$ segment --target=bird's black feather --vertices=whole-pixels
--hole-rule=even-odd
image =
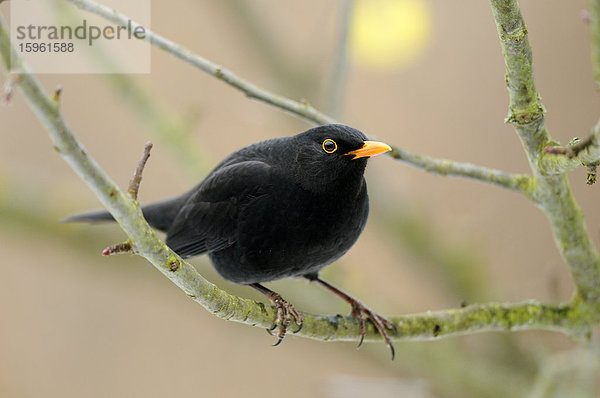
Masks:
[[[144,216],[152,226],[167,233],[166,244],[183,257],[191,257],[207,253],[219,273],[228,280],[239,283],[256,283],[292,276],[315,274],[323,267],[341,257],[355,242],[365,225],[368,214],[368,197],[363,174],[368,158],[355,159],[347,153],[362,148],[367,137],[361,132],[348,126],[331,124],[317,127],[291,137],[275,138],[247,146],[229,155],[198,185],[183,195],[143,207]],[[108,213],[99,212],[72,217],[69,221],[95,221],[113,219]],[[336,143],[336,151],[329,153],[323,149],[323,142],[329,139]]]
[[[180,209],[177,216],[167,232],[167,245],[183,257],[191,257],[210,252],[222,250],[234,244],[237,240],[236,234],[239,212],[249,202],[266,193],[271,168],[268,164],[258,161],[242,161],[217,168],[195,189]]]
[[[279,295],[259,283],[292,276],[303,276],[321,285],[349,303],[360,324],[360,343],[366,334],[365,320],[370,319],[381,334],[394,355],[394,350],[386,329],[396,329],[392,322],[374,312],[357,300],[319,278],[318,274],[321,268],[336,260],[349,250],[364,228],[369,210],[366,184],[363,175],[368,157],[389,150],[389,146],[382,143],[368,141],[362,132],[347,126],[331,124],[317,127],[292,137],[271,139],[242,148],[226,158],[198,185],[181,196],[145,206],[141,209],[150,225],[167,233],[166,243],[182,257],[191,257],[207,253],[216,269],[225,279],[237,283],[248,284],[267,296],[275,306],[278,315],[274,323],[279,323],[277,346],[285,335],[291,316],[301,328],[303,319],[300,313]],[[96,212],[72,217],[66,221],[94,221],[111,220],[112,216],[106,212]]]

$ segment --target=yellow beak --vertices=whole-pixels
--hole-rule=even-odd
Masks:
[[[356,150],[347,153],[344,155],[354,155],[353,160],[358,158],[375,156],[386,152],[391,151],[391,147],[384,143],[376,141],[365,141],[363,146]]]

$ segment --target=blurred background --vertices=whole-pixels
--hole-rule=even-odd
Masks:
[[[397,342],[394,363],[383,343],[366,344],[357,352],[354,343],[323,343],[289,335],[278,349],[269,347],[274,341],[264,330],[217,319],[201,308],[140,257],[126,255],[103,258],[100,250],[125,238],[117,225],[59,225],[64,216],[100,207],[99,202],[53,149],[48,135],[18,92],[9,105],[0,107],[0,240],[2,248],[0,287],[0,397],[116,397],[209,396],[376,397],[598,397],[600,363],[592,344],[574,342],[561,334],[546,332],[486,333],[428,342]],[[518,139],[511,127],[503,123],[508,102],[501,51],[488,1],[382,0],[277,2],[264,0],[176,1],[152,3],[152,29],[260,86],[294,99],[301,99],[378,139],[414,152],[523,173],[530,171]],[[383,156],[371,161],[367,172],[372,207],[369,224],[358,242],[342,260],[324,270],[323,277],[361,299],[381,314],[402,314],[458,307],[461,303],[510,302],[532,299],[553,303],[569,300],[575,287],[557,251],[545,216],[522,195],[471,181],[434,176]],[[147,139],[155,143],[139,194],[142,203],[182,193],[201,179],[222,158],[242,146],[267,138],[295,134],[311,126],[274,108],[249,99],[227,85],[153,47],[151,75],[41,75],[40,80],[49,91],[62,85],[62,111],[71,128],[103,168],[122,188],[126,186]],[[533,49],[536,82],[547,110],[547,125],[553,137],[564,144],[574,136],[585,136],[598,118],[600,101],[591,72],[589,33],[584,17],[587,1],[547,0],[521,2]],[[323,314],[348,313],[347,305],[319,288],[297,279],[267,284],[304,311]],[[600,239],[599,186],[586,186],[584,169],[568,175],[594,243]],[[263,300],[254,290],[222,281],[204,257],[192,260],[204,276],[232,294]],[[0,11],[7,19],[9,4],[2,3]]]

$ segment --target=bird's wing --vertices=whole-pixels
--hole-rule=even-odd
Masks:
[[[252,200],[269,192],[272,175],[270,166],[263,162],[257,161],[245,161],[217,169],[203,181],[191,195],[181,209],[167,233],[167,245],[184,258],[196,256],[205,253],[224,249],[235,243],[236,239],[237,220],[240,208]]]

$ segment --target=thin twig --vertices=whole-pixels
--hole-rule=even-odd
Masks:
[[[165,104],[161,103],[161,96],[154,94],[136,80],[135,75],[114,73],[108,73],[102,75],[119,93],[119,98],[128,102],[132,110],[137,114],[139,119],[146,124],[148,133],[152,135],[154,141],[162,144],[173,152],[173,156],[180,164],[185,165],[185,169],[195,181],[199,175],[205,175],[209,171],[210,157],[203,149],[193,143],[192,123],[196,118],[196,113],[188,112],[181,117],[180,111],[167,110]],[[112,70],[117,66],[105,46],[95,46],[92,54],[94,61]],[[63,2],[56,2],[56,10],[68,25],[77,23],[80,13],[72,7],[64,7]]]
[[[130,240],[128,240],[128,241],[113,245],[106,248],[102,251],[102,255],[105,256],[110,256],[115,254],[132,253],[133,249],[132,244]]]
[[[14,88],[20,79],[22,74],[15,72],[11,72],[8,77],[4,86],[3,92],[0,103],[3,105],[7,105],[11,102],[14,91]]]
[[[338,117],[343,107],[344,98],[344,94],[348,71],[348,49],[349,33],[355,0],[339,0],[340,6],[336,47],[334,52],[335,56],[333,65],[331,70],[326,102],[329,113]]]
[[[591,52],[594,77],[596,82],[596,87],[600,90],[600,0],[590,0],[589,22],[591,39]]]
[[[592,133],[591,135],[582,140],[577,138],[573,140],[573,144],[566,147],[556,146],[549,146],[544,148],[545,153],[553,154],[566,155],[570,160],[578,156],[580,152],[589,148],[594,145],[598,145],[596,134]]]
[[[545,175],[556,175],[565,173],[583,165],[586,166],[594,165],[600,161],[600,121],[598,121],[586,138],[582,140],[578,139],[573,139],[566,147],[551,145],[544,148],[542,156],[538,163],[539,170]]]
[[[52,99],[57,103],[59,103],[63,88],[59,85],[60,86],[57,86],[53,94],[53,95]]]
[[[171,111],[165,109],[165,105],[160,103],[160,97],[150,92],[139,84],[131,75],[123,74],[105,74],[104,76],[120,94],[120,98],[127,101],[130,105],[132,110],[138,115],[138,119],[147,125],[149,133],[153,135],[153,140],[171,150],[175,158],[195,180],[200,175],[204,175],[210,170],[209,155],[204,148],[194,145],[191,122],[193,118],[189,114],[182,117]]]
[[[151,150],[153,145],[151,141],[148,141],[145,145],[143,154],[141,158],[138,163],[133,176],[129,183],[128,190],[129,197],[133,200],[137,201],[138,192],[142,178],[143,171],[145,167],[147,161],[150,155]]]
[[[287,91],[299,88],[305,88],[314,80],[313,73],[307,70],[305,63],[298,62],[287,57],[283,50],[289,48],[286,43],[280,41],[278,35],[272,33],[264,21],[264,8],[258,2],[243,0],[225,0],[220,2],[228,6],[233,20],[228,22],[239,30],[243,30],[243,34],[247,41],[251,41],[253,46],[252,53],[256,52],[260,58],[262,67],[267,70],[273,75],[278,76],[278,84],[287,87]]]
[[[450,176],[466,178],[503,187],[509,189],[521,192],[528,196],[531,194],[532,187],[531,184],[532,179],[531,176],[522,174],[513,174],[498,170],[475,165],[468,163],[457,162],[445,159],[438,159],[423,155],[414,154],[402,149],[392,147],[391,156],[395,159],[405,162],[409,165],[424,170],[428,172],[445,176]]]
[[[196,54],[176,43],[144,27],[145,33],[145,40],[184,61],[206,72],[243,92],[250,98],[266,102],[292,114],[313,123],[322,124],[333,123],[334,119],[320,112],[305,101],[295,101],[263,89],[239,77],[231,71]],[[124,15],[115,10],[88,0],[67,0],[80,8],[96,14],[118,25],[125,26],[129,24],[134,29],[140,25]]]

